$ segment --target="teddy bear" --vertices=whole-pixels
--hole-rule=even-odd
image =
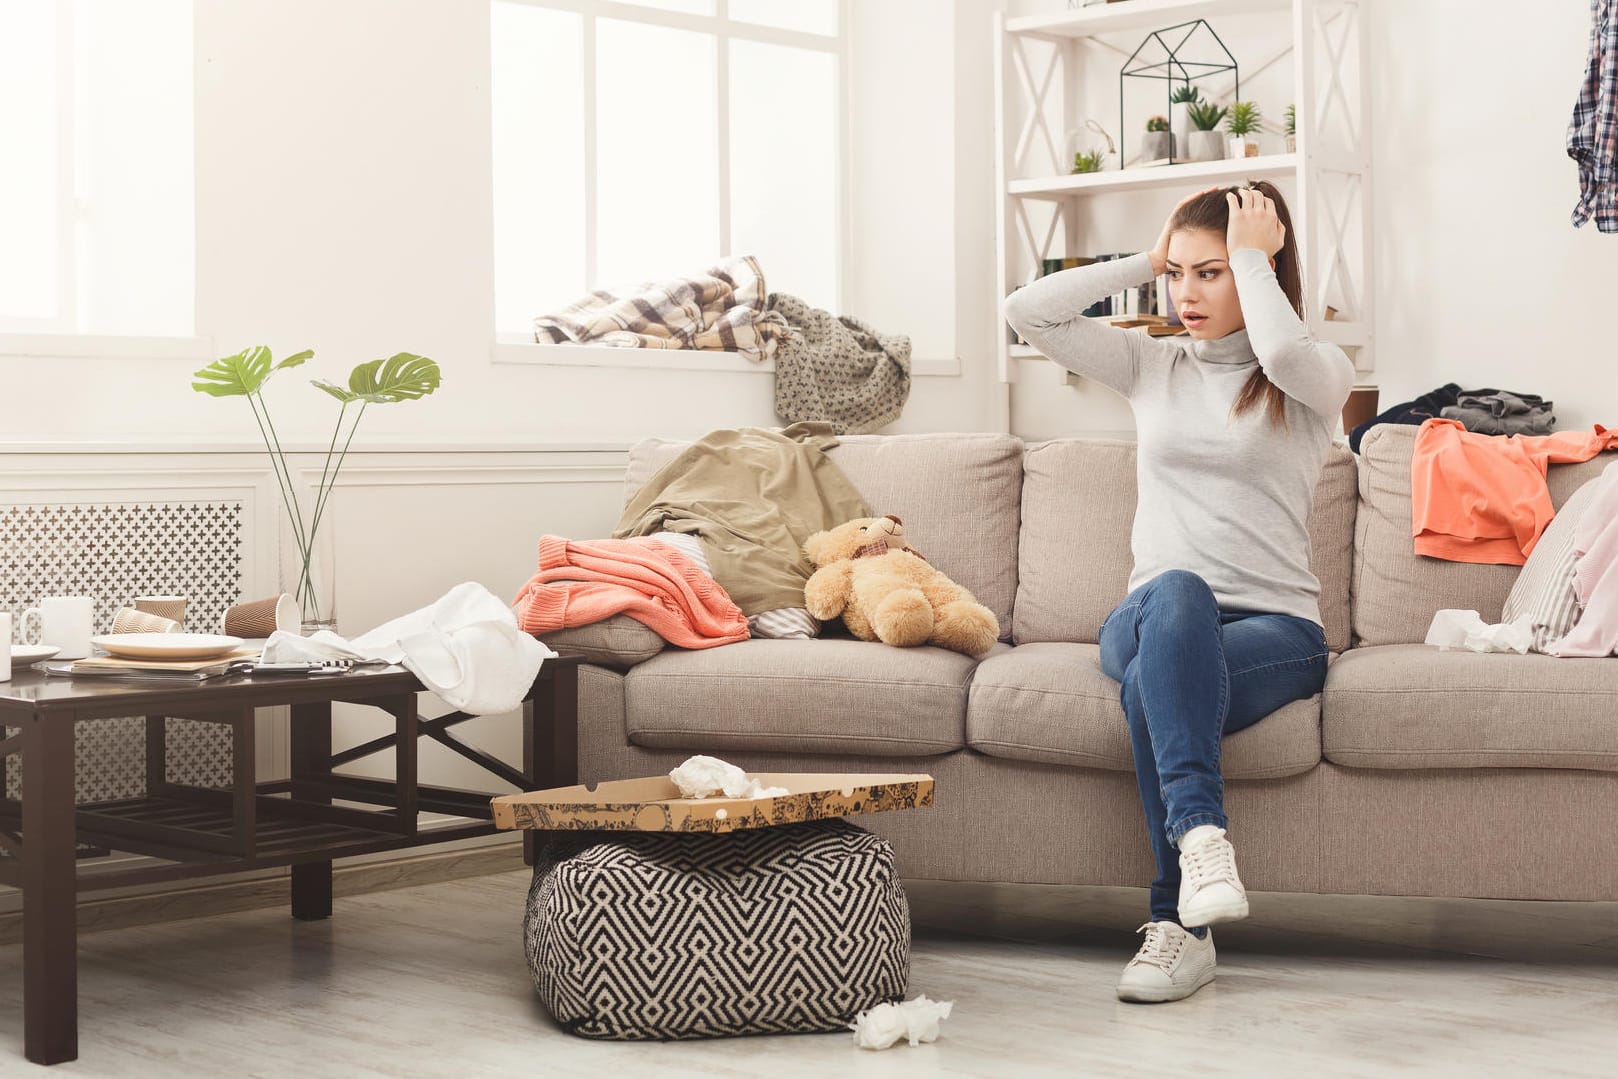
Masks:
[[[850,632],[858,638],[903,647],[931,644],[976,657],[989,651],[1000,633],[995,615],[908,545],[900,518],[891,514],[880,517],[858,518],[809,536],[803,551],[817,568],[805,585],[806,606],[813,616],[826,620],[840,615]]]

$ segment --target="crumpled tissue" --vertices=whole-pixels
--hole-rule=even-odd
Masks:
[[[670,772],[669,776],[686,798],[707,798],[719,791],[732,800],[781,796],[790,793],[783,787],[763,787],[758,780],[749,778],[742,769],[720,759],[703,755],[694,755]]]
[[[1476,610],[1443,609],[1436,612],[1425,638],[1425,644],[1436,645],[1443,649],[1462,648],[1478,652],[1501,652],[1528,653],[1532,640],[1532,614],[1526,613],[1507,623],[1485,624]]]
[[[912,1000],[899,1003],[883,1003],[859,1013],[850,1027],[859,1048],[884,1049],[893,1045],[901,1038],[907,1038],[911,1047],[938,1038],[940,1022],[951,1014],[953,1002],[932,1001],[923,994]]]

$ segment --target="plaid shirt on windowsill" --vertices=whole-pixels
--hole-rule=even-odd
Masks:
[[[1590,50],[1586,71],[1567,135],[1567,152],[1579,165],[1581,197],[1570,218],[1574,227],[1580,227],[1594,215],[1598,229],[1604,233],[1618,233],[1618,0],[1592,0],[1592,22]]]

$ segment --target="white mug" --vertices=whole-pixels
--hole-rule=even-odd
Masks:
[[[25,629],[30,618],[37,617],[40,621],[40,644],[60,648],[56,658],[65,659],[85,658],[90,656],[94,600],[90,597],[46,597],[41,599],[38,607],[26,609],[23,616],[23,625]]]
[[[10,681],[12,675],[10,650],[12,639],[12,617],[9,611],[0,612],[0,682]]]

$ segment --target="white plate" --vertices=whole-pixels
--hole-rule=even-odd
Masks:
[[[38,645],[10,645],[10,657],[13,664],[30,664],[48,659],[56,655],[60,650],[58,646]]]
[[[179,633],[127,633],[92,637],[92,643],[113,655],[129,658],[164,659],[204,659],[225,654],[241,646],[242,638],[213,634]]]

